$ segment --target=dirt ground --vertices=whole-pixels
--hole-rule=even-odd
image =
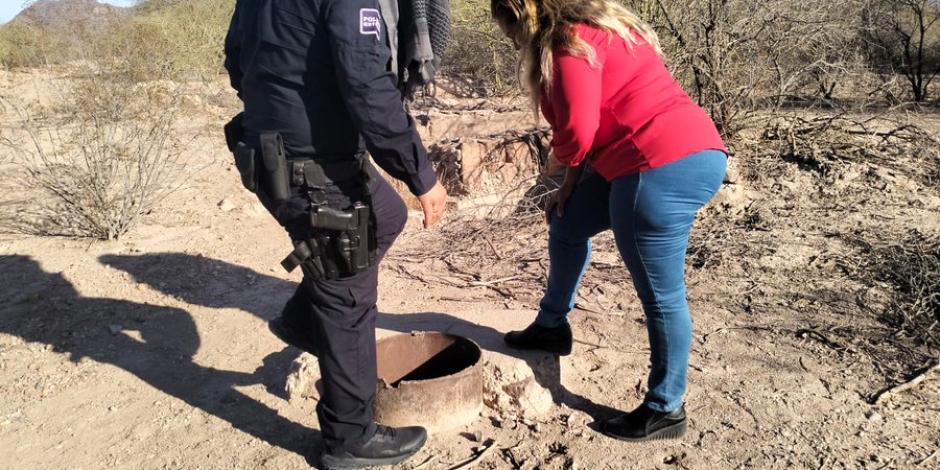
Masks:
[[[841,162],[823,175],[784,161],[750,165],[737,161],[737,173],[696,227],[689,269],[689,293],[696,328],[686,405],[691,419],[688,436],[676,442],[626,445],[595,432],[593,422],[639,404],[644,391],[649,352],[642,312],[607,235],[599,238],[593,268],[572,319],[576,342],[573,355],[561,359],[506,350],[500,335],[532,321],[544,271],[538,262],[520,265],[517,272],[498,272],[493,266],[442,266],[440,247],[455,242],[447,224],[465,223],[455,214],[439,229],[423,232],[416,214],[381,270],[379,334],[437,329],[469,337],[483,346],[489,376],[508,366],[528,370],[553,399],[545,414],[489,406],[473,424],[433,436],[425,450],[399,468],[448,469],[476,455],[490,438],[494,446],[472,465],[482,469],[769,469],[773,468],[864,469],[940,468],[940,378],[934,377],[878,406],[868,404],[874,393],[904,380],[937,352],[911,345],[879,321],[878,307],[889,286],[868,285],[856,276],[858,249],[852,241],[873,232],[898,237],[913,230],[940,235],[940,190],[904,172],[866,162]],[[288,370],[299,353],[268,333],[265,322],[277,315],[298,279],[278,268],[289,239],[240,184],[217,130],[233,106],[230,95],[199,99],[177,132],[194,138],[194,170],[184,188],[173,194],[128,237],[114,243],[5,234],[0,245],[0,469],[298,469],[315,465],[319,444],[314,400],[289,400],[285,388]],[[521,105],[478,109],[473,103],[434,110],[430,138],[456,133],[483,135],[516,126],[530,117]],[[495,241],[500,250],[544,251],[545,227],[532,224]],[[18,180],[15,166],[4,164],[0,185],[8,195]],[[6,77],[5,87],[24,86],[29,77]],[[495,290],[498,280],[517,274],[523,277]],[[466,282],[468,272],[482,282]]]

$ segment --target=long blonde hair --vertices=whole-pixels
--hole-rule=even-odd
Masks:
[[[520,65],[524,81],[537,109],[541,92],[550,88],[553,72],[553,48],[557,47],[568,51],[573,55],[584,58],[593,66],[597,66],[596,50],[577,35],[571,26],[581,23],[615,34],[631,46],[637,43],[634,32],[661,54],[660,42],[654,30],[634,13],[613,0],[491,0],[491,13],[495,21],[517,32],[518,45],[521,49]]]

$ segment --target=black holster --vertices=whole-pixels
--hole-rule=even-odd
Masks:
[[[224,133],[227,147],[233,153],[235,165],[240,174],[242,182],[244,187],[253,193],[257,193],[259,189],[259,184],[256,157],[256,150],[245,143],[245,139],[243,125],[243,113],[239,113],[224,126]]]
[[[282,265],[289,273],[301,265],[305,274],[315,280],[329,280],[351,276],[367,270],[376,264],[376,244],[368,183],[367,164],[363,156],[332,161],[306,160],[289,160],[291,184],[302,185],[306,188],[310,205],[310,226],[312,236],[304,240],[295,241],[295,250],[282,261]],[[340,209],[329,205],[324,190],[327,186],[346,183],[357,181],[360,188],[360,196],[349,209]]]
[[[257,193],[258,189],[258,184],[256,164],[256,151],[242,142],[238,142],[235,146],[233,153],[236,167],[240,174],[242,182],[244,187],[253,193]]]
[[[227,123],[223,127],[224,134],[227,146],[230,151],[234,152],[236,147],[239,142],[243,142],[244,138],[244,134],[243,121],[244,113],[240,113],[235,116]]]
[[[261,153],[261,159],[264,171],[261,176],[261,186],[268,197],[275,203],[285,201],[290,198],[290,176],[285,148],[280,133],[265,133],[260,135]]]
[[[371,208],[360,203],[347,212],[328,208],[321,208],[311,214],[311,225],[314,230],[311,238],[296,242],[294,251],[282,261],[282,265],[289,273],[300,265],[306,274],[315,280],[327,280],[351,276],[369,269],[375,262],[375,241],[372,231]]]
[[[259,149],[247,144],[243,134],[241,113],[225,126],[226,143],[233,153],[244,187],[276,207],[291,199],[292,187],[305,189],[309,203],[310,235],[305,240],[295,241],[294,251],[280,263],[289,273],[301,265],[306,275],[315,280],[328,280],[351,276],[368,269],[376,263],[376,242],[368,183],[368,162],[364,155],[346,156],[339,158],[288,158],[282,137],[279,133],[264,133],[259,136]],[[351,208],[331,207],[326,196],[327,187],[359,187],[357,197],[352,198]]]
[[[290,198],[290,183],[291,177],[289,173],[287,157],[282,137],[278,132],[264,133],[259,136],[260,148],[256,149],[246,143],[243,126],[243,113],[239,113],[223,127],[227,146],[234,156],[236,166],[241,176],[243,186],[251,192],[263,194],[269,200],[274,203],[284,202]]]

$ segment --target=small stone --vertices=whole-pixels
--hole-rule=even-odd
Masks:
[[[21,410],[17,410],[12,413],[7,415],[4,419],[5,424],[6,423],[11,423],[15,421],[20,420],[23,416],[23,414]]]
[[[871,422],[878,422],[882,421],[883,418],[879,413],[873,411],[866,413],[866,415],[867,419]]]
[[[108,411],[113,412],[117,411],[118,408],[117,407],[112,405],[113,406],[109,406]]]
[[[183,95],[180,101],[182,106],[183,107],[188,110],[201,110],[204,105],[203,101],[201,97],[194,95]]]
[[[473,442],[482,442],[482,440],[483,436],[481,431],[477,430],[477,431],[472,432],[469,436]]]
[[[286,382],[285,389],[289,402],[296,403],[306,399],[310,399],[319,400],[319,391],[316,386],[319,376],[319,369],[317,357],[305,352],[295,359],[291,365]]]
[[[581,428],[585,427],[590,420],[589,416],[582,412],[574,412],[568,417],[567,424],[569,428]]]
[[[219,209],[223,211],[223,212],[227,212],[231,211],[235,209],[235,205],[234,204],[229,198],[226,198],[221,201],[220,201],[218,205]]]
[[[503,390],[519,409],[524,410],[524,415],[539,416],[548,413],[554,405],[554,402],[549,391],[543,387],[535,380],[534,375],[510,384],[503,386]]]
[[[122,326],[118,324],[113,324],[108,326],[108,329],[112,335],[117,335],[121,332],[123,331],[123,326]]]

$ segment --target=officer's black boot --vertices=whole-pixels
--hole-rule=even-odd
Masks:
[[[513,331],[506,334],[504,338],[505,342],[511,347],[519,349],[530,349],[541,350],[565,356],[571,354],[573,341],[571,327],[567,324],[554,328],[549,328],[533,323],[525,329],[521,331]]]
[[[663,413],[652,410],[644,405],[642,405],[633,411],[622,416],[604,421],[601,425],[601,431],[606,435],[623,441],[638,442],[679,438],[685,434],[687,427],[687,416],[683,406],[670,413]]]
[[[374,436],[364,443],[351,449],[323,453],[321,461],[324,467],[329,470],[337,470],[356,469],[396,464],[406,460],[418,452],[424,445],[427,439],[427,433],[425,429],[420,427],[412,427],[394,428],[378,425]]]

